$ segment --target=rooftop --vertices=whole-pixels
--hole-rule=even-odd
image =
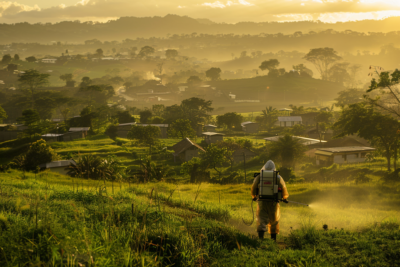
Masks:
[[[164,128],[162,127],[168,128],[169,126],[169,124],[135,124],[138,126],[154,126]]]
[[[210,136],[219,135],[225,135],[225,134],[214,132],[203,132],[202,135]]]
[[[325,143],[328,141],[322,140],[309,138],[296,136],[292,136],[293,138],[298,139],[299,139],[302,144],[305,145],[312,145],[318,143]],[[264,140],[269,141],[276,142],[281,138],[284,136],[274,136],[272,137],[264,138]]]
[[[278,121],[302,121],[302,117],[300,116],[281,116],[283,117],[278,117]]]
[[[68,160],[55,161],[51,162],[42,164],[39,165],[40,168],[44,168],[48,169],[51,168],[63,167],[67,167],[71,164],[76,165],[76,162],[72,159]]]
[[[69,131],[72,132],[87,131],[89,131],[90,127],[70,127]]]
[[[117,126],[122,126],[135,125],[136,123],[137,122],[134,122],[130,123],[126,123],[120,124]]]
[[[244,126],[250,124],[257,124],[257,123],[249,121],[241,123],[241,126]]]
[[[316,154],[319,151],[321,151],[333,153],[350,152],[364,152],[374,151],[375,149],[375,148],[359,146],[353,146],[349,147],[343,147],[325,148],[317,148]]]
[[[56,137],[63,136],[63,134],[57,134],[50,133],[42,135],[42,137]]]
[[[204,126],[207,127],[212,127],[217,128],[217,126],[209,124]]]
[[[188,138],[186,138],[181,141],[177,143],[173,146],[172,145],[172,150],[176,151],[175,152],[175,154],[179,154],[183,152],[193,146],[194,146],[203,151],[205,151],[202,147],[193,142]]]

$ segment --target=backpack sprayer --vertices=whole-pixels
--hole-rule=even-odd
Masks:
[[[291,201],[286,200],[288,199],[283,199],[282,194],[282,188],[279,187],[281,177],[279,175],[279,171],[261,170],[261,173],[254,173],[254,177],[260,176],[260,180],[259,185],[257,191],[257,197],[253,197],[251,205],[253,216],[253,221],[249,224],[245,222],[243,218],[242,219],[245,224],[249,226],[253,224],[254,220],[253,201],[263,201],[279,203],[280,202],[296,204],[301,205],[308,206],[310,205],[302,203]]]

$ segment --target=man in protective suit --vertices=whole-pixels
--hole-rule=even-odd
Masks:
[[[270,201],[264,201],[258,200],[257,213],[257,231],[260,239],[264,239],[264,234],[267,230],[267,224],[268,226],[268,231],[271,235],[271,238],[276,241],[276,235],[279,234],[280,205],[276,202]],[[254,180],[251,190],[252,197],[257,199],[258,190],[260,182],[260,174]],[[286,200],[289,196],[289,194],[284,181],[280,175],[279,186],[282,191],[282,198]],[[269,160],[264,166],[261,170],[275,170],[275,165],[273,161]]]

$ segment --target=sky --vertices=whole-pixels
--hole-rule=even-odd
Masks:
[[[124,16],[146,17],[153,16],[163,16],[170,14],[184,15],[195,18],[209,19],[215,22],[235,23],[243,21],[251,21],[255,22],[274,21],[318,20],[326,22],[350,21],[368,19],[381,19],[392,16],[400,16],[400,0],[144,0],[28,0],[0,1],[0,23],[10,23],[23,22],[38,23],[55,22],[69,20],[92,21],[106,21]]]

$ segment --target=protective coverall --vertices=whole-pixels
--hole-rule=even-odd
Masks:
[[[267,230],[267,224],[268,226],[268,231],[271,235],[272,238],[276,240],[276,234],[279,234],[280,204],[278,203],[270,201],[260,201],[259,199],[257,207],[257,230],[259,233],[260,238],[263,238],[264,234]],[[257,176],[254,180],[251,190],[252,198],[256,197],[260,181],[260,176]],[[280,175],[279,186],[282,190],[282,195],[283,199],[287,199],[289,196],[289,194],[284,181]],[[275,170],[275,165],[273,161],[269,160],[264,166],[261,170]]]

